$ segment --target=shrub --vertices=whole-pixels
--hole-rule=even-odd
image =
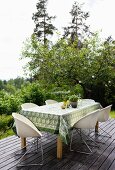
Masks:
[[[22,88],[21,93],[21,97],[23,102],[31,102],[39,105],[43,105],[44,103],[44,99],[45,101],[43,92],[38,83],[31,83],[33,84],[29,84],[28,86]]]
[[[4,132],[8,129],[12,127],[14,120],[12,116],[11,115],[7,116],[4,114],[0,116],[0,130],[3,130]]]
[[[4,115],[0,115],[0,139],[4,138],[8,136],[14,135],[14,133],[11,127],[13,126],[14,120],[12,116],[11,115],[7,115],[3,114]]]
[[[82,98],[84,97],[84,91],[83,87],[79,84],[75,85],[75,86],[71,88],[71,94],[75,94]]]
[[[19,105],[20,107],[21,100],[18,94],[13,95],[7,94],[9,93],[4,93],[4,95],[0,97],[0,114],[7,114],[7,115],[11,114],[11,113],[19,110]]]

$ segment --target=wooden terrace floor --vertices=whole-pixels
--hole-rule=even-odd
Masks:
[[[38,169],[45,170],[59,170],[57,169],[64,170],[111,170],[115,170],[115,119],[111,119],[105,123],[101,123],[100,126],[110,134],[112,135],[112,138],[108,138],[100,136],[100,137],[96,140],[101,141],[105,140],[105,144],[99,143],[100,148],[94,147],[93,150],[93,154],[89,155],[79,153],[74,151],[75,152],[71,152],[70,153],[68,145],[64,145],[63,153],[63,157],[62,160],[57,160],[56,155],[56,135],[53,135],[48,133],[44,133],[43,141],[44,159],[44,165],[42,166],[16,167],[16,164],[19,158],[19,156],[15,156],[15,151],[16,153],[20,151],[20,140],[17,136],[13,136],[0,140],[0,170],[14,170],[18,169],[25,170],[40,170]],[[35,155],[30,154],[26,156],[26,163],[29,162],[36,162],[36,158],[39,162],[40,161],[41,155],[40,151],[39,154]],[[73,145],[72,145],[74,150],[75,150],[79,147],[80,149],[86,146],[82,145],[84,144],[80,144],[76,143],[76,135],[77,137],[76,133],[74,136]],[[91,133],[92,136],[95,137],[94,133]]]

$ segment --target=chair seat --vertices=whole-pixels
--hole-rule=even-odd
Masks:
[[[84,117],[74,124],[73,128],[77,130],[76,131],[80,137],[83,142],[86,146],[89,152],[83,151],[76,151],[78,152],[86,154],[91,154],[92,152],[92,151],[88,144],[84,138],[84,136],[94,143],[96,147],[97,145],[98,147],[97,143],[93,140],[93,138],[88,135],[87,136],[84,132],[83,134],[83,129],[94,129],[96,125],[98,118],[99,114],[99,110],[100,109],[96,110],[88,114],[88,115]],[[73,130],[72,133],[70,143],[70,151],[72,151],[72,146]]]
[[[16,113],[12,113],[12,115],[15,121],[17,134],[19,137],[24,138],[31,137],[36,138],[37,142],[37,152],[38,150],[38,143],[40,140],[40,145],[42,157],[41,163],[37,164],[39,163],[35,164],[36,163],[27,164],[22,164],[21,162],[25,156],[30,151],[32,147],[32,146],[31,144],[28,150],[27,148],[27,151],[22,155],[17,164],[17,166],[23,166],[38,165],[43,165],[43,153],[42,142],[41,140],[42,134],[35,126],[31,121],[24,116],[20,114]]]

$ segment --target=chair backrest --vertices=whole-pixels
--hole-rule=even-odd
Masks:
[[[26,109],[36,107],[39,105],[32,103],[23,103],[21,106],[22,109]]]
[[[99,110],[100,109],[96,110],[87,115],[74,124],[74,127],[77,128],[86,129],[90,129],[95,128],[95,126],[97,122],[99,114]]]
[[[16,127],[17,135],[24,138],[29,137],[40,137],[43,135],[41,133],[35,126],[31,121],[24,116],[20,114],[16,113],[12,113],[12,115],[15,121],[16,125]]]
[[[96,101],[92,99],[82,99],[81,101],[84,103],[94,103]]]
[[[90,102],[95,102],[95,100],[91,99],[82,99],[83,101]]]
[[[59,103],[55,100],[49,99],[45,101],[46,105],[57,103]]]
[[[108,120],[109,118],[109,114],[111,110],[112,105],[110,105],[106,107],[101,109],[100,109],[99,113],[100,111],[98,121],[100,122],[104,122]]]

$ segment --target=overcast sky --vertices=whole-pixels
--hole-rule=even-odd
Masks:
[[[32,15],[36,10],[36,4],[39,0],[0,0],[0,79],[4,79],[7,80],[11,78],[15,78],[18,76],[23,76],[23,71],[22,66],[24,65],[24,61],[19,60],[21,52],[22,44],[28,36],[29,37],[30,37],[33,31],[35,25],[32,19]],[[85,11],[89,11],[90,15],[90,16],[87,22],[90,24],[91,29],[95,31],[98,30],[102,30],[101,35],[102,37],[106,38],[111,35],[115,40],[115,32],[114,23],[115,9],[114,11],[115,4],[114,0],[79,0],[77,1],[81,3],[83,2],[85,3],[83,8]],[[60,31],[61,31],[61,27],[64,26],[68,25],[70,17],[69,13],[75,0],[49,0],[48,3],[48,9],[49,15],[56,15],[57,17],[54,23],[59,30]]]

